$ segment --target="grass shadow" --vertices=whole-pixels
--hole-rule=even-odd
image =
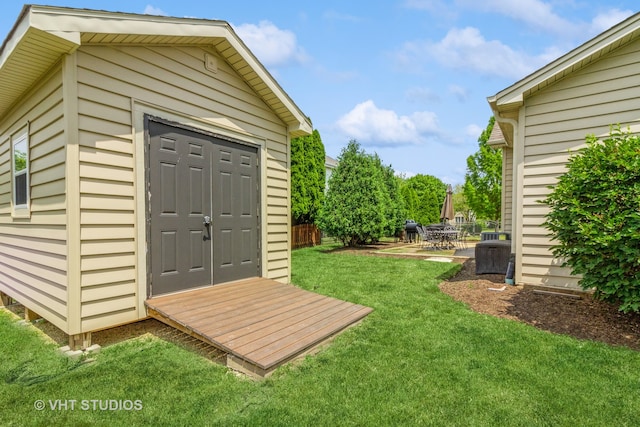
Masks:
[[[163,323],[155,319],[149,318],[139,321],[99,331],[92,333],[92,343],[97,344],[104,348],[127,341],[137,339],[146,335],[150,335],[200,355],[205,358],[225,366],[227,353],[202,341]],[[56,326],[44,319],[38,319],[28,323],[39,331],[41,337],[46,341],[54,343],[59,347],[67,346],[69,342],[68,335]],[[24,318],[25,307],[16,302],[4,307],[8,312],[12,313],[17,321]]]

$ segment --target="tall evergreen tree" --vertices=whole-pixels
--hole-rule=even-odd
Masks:
[[[444,198],[446,194],[446,185],[439,179],[433,176],[429,175],[418,174],[406,180],[404,184],[409,189],[403,191],[403,194],[415,195],[415,203],[410,218],[421,224],[428,224],[440,222],[440,214]]]
[[[325,149],[318,131],[314,130],[312,134],[303,137],[293,138],[291,142],[291,211],[293,220],[295,224],[314,223],[317,215],[323,204],[325,187]]]
[[[374,154],[373,158],[374,162],[381,172],[381,174],[388,198],[386,211],[387,227],[385,231],[385,235],[390,236],[396,236],[404,227],[404,222],[406,218],[406,210],[403,198],[400,192],[398,180],[391,165],[383,165],[378,155]]]
[[[340,240],[344,245],[353,246],[379,240],[388,228],[387,214],[390,197],[387,191],[381,169],[374,157],[366,153],[355,140],[351,140],[338,157],[338,163],[330,178],[324,205],[320,212],[317,222],[320,228],[332,236]]]
[[[406,180],[402,180],[400,184],[400,192],[404,201],[405,207],[405,219],[413,219],[417,218],[418,212],[418,195],[416,191],[413,187],[406,184]]]

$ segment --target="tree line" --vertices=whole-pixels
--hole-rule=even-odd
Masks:
[[[356,140],[351,140],[341,152],[336,166],[327,183],[325,173],[325,151],[318,130],[310,135],[293,139],[291,146],[291,211],[294,224],[312,223],[347,246],[353,246],[376,242],[385,236],[398,236],[404,228],[407,218],[426,225],[440,222],[440,211],[446,192],[446,184],[434,176],[419,174],[408,178],[396,175],[391,165],[385,165],[376,153],[367,153]],[[501,153],[486,144],[494,124],[492,117],[487,128],[479,138],[480,148],[478,152],[467,159],[467,178],[464,186],[457,186],[454,195],[454,205],[457,211],[469,216],[473,214],[494,215],[491,219],[499,219],[500,204]],[[486,203],[499,205],[487,208]]]

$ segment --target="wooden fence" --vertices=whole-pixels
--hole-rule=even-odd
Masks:
[[[319,228],[313,224],[301,224],[299,225],[292,226],[291,239],[291,245],[292,249],[296,249],[304,247],[313,246],[317,245],[321,243],[321,232]]]

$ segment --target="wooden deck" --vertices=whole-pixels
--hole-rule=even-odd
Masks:
[[[346,328],[358,322],[371,312],[371,308],[316,294],[293,286],[262,278],[253,278],[200,289],[152,298],[146,301],[149,316],[177,328],[227,352],[227,366],[252,375],[263,377],[279,366],[309,351]]]

